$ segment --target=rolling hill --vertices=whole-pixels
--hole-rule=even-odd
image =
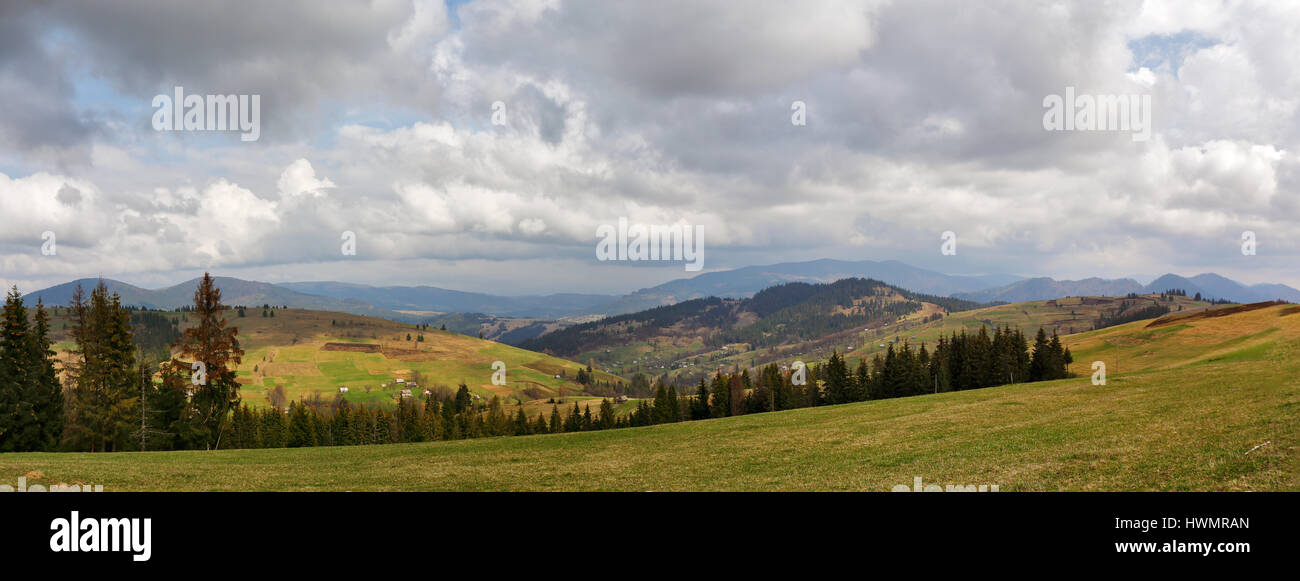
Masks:
[[[839,341],[845,334],[907,320],[919,321],[941,317],[947,312],[975,307],[970,302],[909,292],[873,279],[845,279],[829,284],[789,283],[769,288],[743,299],[708,297],[572,326],[519,344],[524,348],[588,362],[620,375],[641,372],[650,375],[669,374],[692,377],[718,369],[718,361],[731,358],[736,354],[794,348],[809,349]]]
[[[1065,335],[1094,329],[1101,317],[1113,318],[1136,315],[1153,306],[1167,307],[1173,312],[1191,312],[1212,308],[1211,303],[1178,296],[1140,295],[1133,297],[1076,297],[998,305],[951,313],[941,318],[914,315],[876,325],[866,326],[804,342],[793,342],[772,348],[756,349],[749,345],[731,345],[726,352],[710,354],[705,371],[725,370],[755,367],[775,362],[785,365],[797,360],[811,363],[825,360],[834,352],[840,353],[851,363],[885,353],[889,345],[906,341],[915,346],[923,343],[933,346],[940,337],[962,332],[975,333],[982,327],[1013,326],[1031,337],[1039,327]],[[692,369],[667,371],[669,375],[689,383],[699,376]]]
[[[495,394],[507,401],[531,402],[564,396],[566,402],[576,397],[591,398],[577,381],[578,363],[432,327],[423,331],[412,325],[374,317],[343,313],[298,309],[273,309],[274,316],[263,316],[259,307],[240,317],[237,310],[227,311],[229,324],[239,329],[238,338],[245,353],[237,369],[243,401],[256,408],[271,405],[273,393],[287,402],[316,396],[332,399],[342,386],[350,388],[344,398],[357,403],[392,404],[407,382],[421,383],[417,389],[454,389],[463,381],[473,394],[489,400]],[[52,324],[60,350],[70,349],[67,308],[54,309]],[[506,386],[492,385],[493,362],[502,361],[506,366]],[[185,329],[190,321],[187,313],[167,312],[159,314],[175,321],[178,329]],[[598,381],[619,382],[621,378],[593,370]]]
[[[611,431],[360,447],[105,454],[63,453],[0,454],[0,473],[32,475],[33,482],[95,482],[111,491],[242,490],[598,490],[885,491],[918,477],[935,484],[997,484],[1002,491],[1298,491],[1300,482],[1300,306],[1274,305],[1219,317],[1186,318],[1164,326],[1141,321],[1064,338],[1076,355],[1078,378]],[[1088,381],[1090,359],[1119,356],[1121,369],[1099,387]]]
[[[266,391],[282,385],[291,400],[317,393],[331,398],[341,385],[349,387],[348,398],[354,401],[392,402],[399,388],[395,380],[420,381],[425,389],[441,387],[454,390],[459,382],[465,382],[473,393],[486,399],[496,394],[505,400],[529,401],[565,395],[583,395],[583,386],[575,381],[580,364],[470,336],[430,328],[422,331],[409,325],[371,317],[306,310],[277,310],[274,319],[252,316],[236,320],[245,349],[244,363],[239,367],[241,388],[249,402],[266,403]],[[493,361],[505,362],[507,386],[492,385]],[[620,378],[601,373],[597,379],[617,382]]]
[[[610,315],[625,314],[699,298],[713,297],[728,298],[747,298],[764,289],[788,282],[829,283],[848,278],[863,278],[876,280],[917,293],[946,296],[965,291],[973,291],[1006,284],[1020,277],[1005,275],[969,276],[948,275],[915,267],[896,261],[847,261],[824,259],[811,261],[745,267],[726,271],[707,273],[677,280],[640,290],[596,308],[591,312]]]

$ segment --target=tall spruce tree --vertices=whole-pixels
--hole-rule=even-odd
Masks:
[[[206,381],[191,381],[190,398],[192,413],[190,419],[193,425],[191,446],[212,449],[219,448],[229,421],[229,412],[239,404],[240,397],[235,368],[241,361],[244,353],[237,338],[237,327],[228,327],[224,314],[226,308],[222,303],[220,291],[210,273],[206,272],[194,294],[195,324],[184,331],[174,347],[178,353],[169,364],[174,371],[191,370],[199,364],[199,371],[206,371],[205,377],[190,374],[191,378]]]
[[[72,449],[94,451],[112,451],[134,446],[134,436],[139,424],[138,405],[140,396],[135,348],[127,309],[123,308],[116,292],[110,295],[105,284],[101,279],[87,300],[80,286],[75,289],[70,307],[73,319],[72,334],[76,345],[66,369],[69,383],[64,441]]]
[[[31,400],[41,427],[41,449],[52,450],[58,446],[62,436],[64,417],[64,393],[55,368],[55,353],[52,348],[53,340],[51,336],[50,317],[45,308],[42,300],[38,298],[34,319],[34,332],[31,357],[31,364],[35,370],[35,389],[31,396]]]
[[[837,352],[833,352],[826,365],[825,383],[826,381],[825,397],[826,403],[832,405],[846,403],[854,401],[851,378],[847,367],[843,359]]]
[[[30,367],[31,337],[26,310],[15,286],[7,295],[0,320],[0,452],[32,450],[39,445],[40,426],[30,404],[28,392],[33,379]]]
[[[1044,329],[1040,327],[1037,333],[1032,354],[1030,361],[1029,378],[1030,381],[1042,381],[1051,378],[1051,364],[1050,345]]]

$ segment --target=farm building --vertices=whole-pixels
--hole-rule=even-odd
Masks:
[[[342,386],[338,388],[339,393],[348,393],[350,388],[346,386]]]

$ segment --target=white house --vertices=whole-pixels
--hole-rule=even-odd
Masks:
[[[338,388],[339,393],[348,393],[350,389],[346,386],[342,386]]]

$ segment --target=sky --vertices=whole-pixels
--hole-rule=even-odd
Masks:
[[[766,1],[586,1],[156,2],[0,2],[0,283],[26,292],[78,278],[102,276],[156,289],[204,272],[271,282],[328,280],[377,285],[426,285],[506,295],[560,292],[622,293],[689,275],[681,262],[598,261],[596,229],[619,223],[697,226],[704,235],[704,271],[821,258],[895,260],[951,274],[1011,274],[1066,279],[1216,272],[1247,283],[1278,282],[1300,287],[1299,200],[1300,12],[1282,2]],[[154,98],[180,86],[187,94],[260,96],[259,139],[245,142],[239,132],[156,131]],[[1047,130],[1046,98],[1074,93],[1149,98],[1150,132]],[[1246,231],[1255,233],[1255,255],[1241,251]],[[342,251],[345,232],[353,235],[355,255]],[[956,245],[945,254],[943,232],[953,232]]]

